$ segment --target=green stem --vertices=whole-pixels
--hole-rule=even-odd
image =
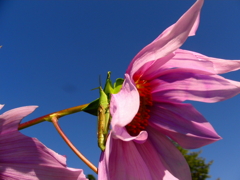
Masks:
[[[81,105],[73,107],[59,111],[45,115],[43,116],[29,121],[21,124],[19,125],[18,130],[22,130],[23,129],[34,125],[40,123],[44,121],[51,121],[52,117],[54,116],[58,118],[60,118],[67,115],[82,111],[83,109],[89,105],[90,104],[83,104],[85,105]]]

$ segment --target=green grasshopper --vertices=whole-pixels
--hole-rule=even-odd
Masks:
[[[104,91],[100,85],[99,89],[100,93],[98,111],[98,134],[97,132],[98,138],[98,145],[101,150],[104,152],[107,139],[109,128],[111,115],[110,114],[109,108],[110,98],[110,94],[114,93],[113,92],[112,84],[110,78],[110,76],[111,72],[108,72],[105,86],[104,89]]]
[[[111,72],[108,72],[108,73],[105,86],[103,90],[101,86],[97,88],[94,89],[99,89],[100,95],[100,97],[92,102],[84,109],[82,110],[93,115],[97,115],[98,117],[98,130],[97,134],[98,140],[98,145],[101,150],[104,151],[105,149],[106,142],[107,140],[111,117],[109,108],[110,98],[111,94],[115,94],[119,92],[122,86],[124,80],[120,78],[117,79],[113,87],[110,78],[110,76]]]
[[[98,134],[97,132],[98,138],[98,144],[99,148],[103,151],[105,150],[105,146],[108,134],[109,127],[110,121],[109,123],[110,119],[109,104],[109,99],[107,95],[100,86],[99,88],[100,90],[99,106],[98,109]]]
[[[113,85],[110,79],[110,76],[111,72],[108,72],[107,75],[106,83],[104,87],[104,89],[102,89],[101,85],[97,88],[93,88],[95,89],[99,89],[100,95],[100,97],[92,102],[81,111],[83,111],[98,117],[98,126],[97,131],[98,129],[97,135],[98,141],[98,145],[101,150],[104,151],[108,135],[111,117],[109,107],[110,102],[111,94],[117,94],[121,89],[124,79],[120,78],[116,79],[116,81]]]

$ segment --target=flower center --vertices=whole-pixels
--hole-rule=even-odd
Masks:
[[[147,81],[143,80],[137,80],[136,82],[136,86],[138,90],[140,97],[140,104],[139,109],[137,113],[131,122],[127,125],[126,124],[126,128],[128,132],[131,136],[136,136],[143,130],[148,126],[148,120],[150,116],[149,114],[150,112],[150,105],[151,107],[153,103],[152,102],[151,92],[150,85]]]

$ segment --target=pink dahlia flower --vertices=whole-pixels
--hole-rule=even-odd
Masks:
[[[190,180],[191,176],[188,165],[181,153],[175,147],[170,139],[177,142],[184,148],[198,148],[221,139],[207,120],[190,104],[184,104],[183,101],[187,100],[191,100],[211,103],[221,101],[232,97],[240,93],[240,82],[230,80],[217,75],[219,74],[240,69],[240,61],[232,61],[208,57],[194,52],[178,49],[188,37],[194,35],[198,27],[200,10],[204,0],[198,0],[177,22],[168,28],[158,37],[151,43],[142,49],[134,58],[127,69],[121,91],[117,94],[111,94],[110,111],[112,116],[111,123],[112,129],[108,137],[105,150],[102,154],[99,166],[99,179],[110,180],[167,180],[171,179]]]
[[[85,176],[81,169],[66,168],[66,158],[58,154],[45,146],[39,141],[35,138],[31,138],[22,134],[18,130],[18,126],[22,119],[23,118],[34,111],[38,106],[27,106],[10,110],[0,115],[0,179],[3,180],[63,180],[86,180]],[[0,109],[4,106],[0,105]]]

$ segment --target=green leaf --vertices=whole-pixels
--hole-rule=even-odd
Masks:
[[[97,99],[93,101],[86,107],[81,111],[83,111],[93,115],[96,116],[98,115],[99,99],[100,98]]]

